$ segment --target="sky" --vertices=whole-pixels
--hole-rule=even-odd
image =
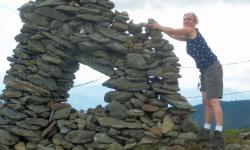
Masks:
[[[224,76],[224,87],[232,89],[236,91],[250,91],[250,61],[250,44],[249,40],[250,32],[250,1],[246,0],[214,0],[210,1],[204,0],[177,0],[173,1],[159,0],[112,0],[115,4],[114,10],[120,11],[127,11],[131,19],[136,23],[147,22],[148,18],[153,18],[162,25],[177,28],[182,27],[182,20],[183,14],[190,11],[196,13],[199,19],[199,23],[197,26],[205,38],[212,51],[216,54],[223,66]],[[5,73],[9,68],[9,63],[6,58],[12,55],[12,51],[17,45],[14,38],[20,31],[22,25],[17,8],[29,0],[7,0],[9,1],[0,0],[0,16],[1,20],[0,29],[0,51],[1,49],[0,61],[1,65],[0,70],[0,80],[3,81]],[[185,49],[186,43],[174,40],[166,35],[163,36],[175,47],[174,51],[179,59],[182,66],[180,74],[183,76],[179,80],[179,85],[182,90],[189,89],[196,89],[197,87],[199,72],[195,67],[194,60],[187,54]],[[82,66],[76,74],[75,84],[79,84],[98,79],[104,75],[95,71],[86,66]],[[91,83],[93,84],[102,85],[100,84],[109,78],[106,76],[97,82]],[[189,97],[194,95],[185,95]],[[3,87],[2,81],[0,84]]]

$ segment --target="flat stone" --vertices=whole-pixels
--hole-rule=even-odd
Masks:
[[[51,93],[48,91],[40,87],[34,85],[28,82],[19,80],[13,77],[9,76],[5,76],[4,80],[4,84],[7,85],[16,89],[27,91],[33,94],[38,95],[46,96],[50,96]]]
[[[136,117],[140,116],[144,116],[145,112],[143,110],[139,109],[129,109],[126,113],[130,116],[136,116]]]
[[[3,144],[8,145],[12,145],[16,144],[19,140],[18,136],[16,136],[12,134],[5,130],[1,129],[0,130],[0,143]]]
[[[14,90],[16,91],[12,90],[5,90],[4,92],[4,96],[7,97],[14,98],[21,97],[22,96],[22,92],[18,91]]]
[[[26,19],[30,21],[28,22],[32,22],[30,23],[35,24],[39,26],[39,25],[44,26],[45,26],[45,27],[49,25],[48,19],[46,17],[33,13],[26,13],[22,16]]]
[[[38,5],[39,6],[51,6],[62,5],[66,5],[67,3],[63,0],[47,0],[43,2]]]
[[[42,127],[46,127],[48,124],[49,123],[47,119],[39,118],[25,118],[25,122],[28,124],[41,126]]]
[[[76,131],[71,131],[66,134],[65,139],[68,141],[73,142],[71,143],[81,144],[93,141],[94,135],[95,137],[95,132],[91,131],[83,130],[74,130]]]
[[[3,116],[4,116],[11,119],[16,120],[21,120],[27,117],[29,117],[24,113],[18,112],[14,110],[7,107],[2,107],[4,108],[0,108],[0,115]]]
[[[175,125],[172,120],[168,115],[166,115],[163,120],[163,124],[161,126],[161,130],[163,134],[165,134],[173,130]]]
[[[138,122],[126,122],[122,120],[116,118],[108,117],[97,117],[97,121],[103,126],[107,127],[111,127],[121,129],[125,128],[138,129],[142,128],[142,124]]]
[[[110,79],[102,84],[107,87],[116,89],[124,91],[140,91],[145,90],[149,88],[149,84],[148,86],[145,82],[136,82],[138,83],[132,82],[122,78],[117,78],[119,79]]]
[[[44,15],[44,16],[52,18],[57,20],[64,21],[68,21],[69,19],[65,14],[61,12],[56,10],[56,9],[48,7],[39,7],[41,8],[37,8],[35,11],[37,14]]]
[[[161,98],[172,105],[178,108],[183,109],[191,109],[192,108],[191,104],[188,103],[188,102],[176,99],[169,98],[166,96],[161,95]]]
[[[109,144],[117,142],[115,140],[104,133],[97,133],[94,137],[94,143],[105,144]]]
[[[116,101],[113,101],[107,105],[107,109],[109,112],[110,116],[116,118],[121,119],[125,119],[129,116],[125,113],[123,112],[126,112],[128,110],[125,106],[120,103]]]
[[[126,60],[126,65],[130,68],[141,70],[143,70],[147,69],[147,65],[146,61],[143,56],[144,55],[138,54],[128,54]]]
[[[17,126],[11,125],[3,125],[3,129],[4,128],[14,134],[19,135],[25,137],[37,138],[38,137],[42,134],[41,133],[40,131],[32,130],[28,130]]]
[[[143,106],[142,104],[142,110],[143,110],[147,112],[155,112],[159,110],[160,108],[157,106],[148,104],[144,104]]]
[[[42,105],[36,105],[30,104],[32,105],[27,105],[27,108],[36,113],[37,114],[38,114],[49,111],[51,110],[46,106]]]
[[[89,21],[98,22],[103,22],[108,21],[111,19],[103,16],[98,15],[86,14],[77,14],[76,16],[81,19]]]
[[[109,38],[119,41],[124,43],[125,42],[129,39],[128,38],[115,30],[110,28],[106,28],[101,26],[96,26],[96,30],[100,33],[104,35]]]
[[[129,101],[129,99],[133,97],[133,93],[132,92],[120,91],[110,91],[106,93],[104,97],[104,101],[107,102],[117,101],[118,102],[123,103],[127,101]]]

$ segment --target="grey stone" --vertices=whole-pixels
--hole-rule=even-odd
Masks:
[[[116,101],[113,101],[107,105],[107,109],[109,112],[111,117],[117,118],[120,119],[125,119],[129,116],[125,113],[123,112],[126,112],[128,110],[125,106]]]
[[[76,14],[79,10],[79,8],[71,6],[65,5],[59,5],[55,7],[55,9],[60,11],[72,13]]]
[[[95,137],[95,132],[90,131],[86,130],[74,130],[76,131],[71,131],[66,134],[65,139],[68,141],[73,142],[71,143],[81,144],[93,141],[94,135]]]
[[[39,7],[41,8],[37,8],[35,12],[38,14],[48,17],[58,20],[63,21],[68,21],[69,18],[64,14],[61,12],[49,7]]]
[[[3,125],[2,127],[14,134],[19,135],[25,137],[33,137],[35,138],[40,136],[41,134],[41,132],[36,130],[28,130],[17,126],[11,125]]]
[[[143,70],[147,69],[147,64],[143,56],[144,55],[138,54],[128,54],[126,60],[126,64],[129,68],[140,69],[138,70]]]
[[[14,98],[21,97],[22,96],[22,92],[15,90],[5,90],[4,92],[4,96],[7,97]]]
[[[80,7],[79,10],[80,13],[87,14],[93,14],[98,15],[96,14],[101,14],[101,10],[99,9],[87,7]]]
[[[40,126],[32,125],[28,123],[27,123],[24,121],[18,121],[20,122],[16,122],[16,125],[25,129],[32,130],[37,130],[41,128]]]
[[[50,101],[50,98],[35,96],[36,95],[31,95],[29,96],[25,96],[20,99],[23,103],[32,104],[44,104]]]
[[[128,38],[115,30],[110,28],[105,28],[101,26],[96,26],[96,30],[100,33],[104,35],[109,38],[119,41],[124,43],[125,42],[129,39]]]
[[[45,146],[41,144],[38,144],[37,149],[38,150],[54,150],[54,148],[52,147]]]
[[[97,121],[103,126],[107,127],[111,127],[121,129],[125,128],[138,129],[142,128],[142,124],[138,122],[126,122],[116,118],[108,117],[97,117]]]
[[[45,26],[45,27],[49,25],[48,19],[46,17],[33,13],[26,13],[22,16],[26,19],[29,20],[30,23],[33,24],[37,25],[40,26],[38,25],[44,26]]]
[[[47,0],[43,2],[38,5],[39,6],[51,6],[62,5],[66,5],[67,3],[63,0]]]
[[[89,41],[83,41],[85,42],[80,42],[79,45],[81,51],[87,53],[91,53],[95,51],[96,50],[101,50],[104,48],[102,46]]]
[[[178,139],[179,138],[186,140],[195,140],[196,138],[196,134],[192,132],[188,132],[184,133],[181,133],[178,135]]]
[[[0,118],[0,125],[5,125],[10,123],[11,121],[8,119],[3,119],[1,116]],[[0,108],[1,110],[1,106]]]
[[[43,52],[41,53],[45,52],[46,49],[44,44],[41,42],[37,40],[30,40],[28,43],[28,49],[35,52]]]
[[[105,102],[109,102],[116,101],[122,103],[123,103],[127,101],[129,101],[130,97],[131,99],[133,95],[133,93],[124,91],[109,91],[109,92],[105,94],[104,99]]]
[[[51,93],[48,91],[44,89],[34,85],[28,82],[19,80],[10,76],[5,76],[4,80],[4,84],[5,84],[16,89],[27,91],[34,94],[40,96],[38,95],[46,96],[50,96]]]
[[[144,136],[139,143],[142,144],[149,144],[158,143],[158,139],[147,136]]]
[[[71,107],[65,107],[65,108],[57,110],[54,115],[53,119],[67,119],[69,116],[71,112]]]
[[[188,103],[188,102],[177,100],[179,99],[173,99],[169,98],[166,96],[161,95],[161,98],[169,103],[174,106],[181,109],[191,109],[192,108],[191,104]]]
[[[239,150],[240,148],[240,144],[236,144],[238,143],[234,144],[228,144],[225,146],[225,150]]]
[[[34,112],[38,114],[48,111],[50,111],[50,109],[46,106],[42,105],[38,105],[30,104],[31,105],[27,105],[27,108]]]
[[[43,54],[41,58],[45,61],[50,62],[48,63],[56,64],[57,65],[61,63],[62,61],[59,57],[51,56],[47,54]]]
[[[118,53],[119,54],[126,54],[130,52],[128,51],[130,51],[128,47],[123,44],[119,42],[117,42],[113,40],[110,40],[112,41],[106,44],[105,45],[112,50]]]
[[[117,143],[111,143],[108,148],[110,150],[123,150],[123,146]]]
[[[122,78],[117,78],[119,79],[110,79],[102,84],[107,87],[116,89],[126,91],[140,91],[145,90],[149,88],[149,84],[148,86],[145,82],[139,82],[135,83]]]
[[[97,133],[96,135],[95,133],[94,139],[94,143],[105,144],[109,144],[117,142],[115,140],[104,133]]]
[[[63,77],[63,75],[62,71],[59,67],[55,65],[49,64],[43,61],[37,61],[37,64],[39,68],[40,69],[49,76],[61,78],[59,77]]]
[[[77,14],[76,16],[81,19],[89,21],[98,22],[100,22],[109,21],[110,19],[106,17],[98,15],[86,14]]]
[[[51,33],[42,31],[41,33],[50,39],[56,42],[61,45],[65,46],[66,48],[73,49],[74,48],[73,44],[72,44],[69,42],[63,39],[59,38],[59,37],[52,34]]]
[[[1,129],[0,130],[0,143],[6,145],[12,145],[16,144],[19,140],[20,139],[16,136],[12,134],[5,130]]]
[[[42,127],[46,127],[48,124],[49,123],[48,120],[41,118],[25,118],[25,122],[28,124],[41,126]]]
[[[163,120],[163,124],[161,126],[161,130],[163,134],[165,134],[173,130],[175,125],[170,117],[171,116],[166,115]]]
[[[130,116],[134,116],[139,117],[137,116],[142,116],[146,113],[142,110],[140,109],[130,109],[127,111],[125,112]]]
[[[89,38],[97,42],[104,43],[106,43],[110,41],[110,39],[109,38],[105,38],[105,37],[97,33],[92,33],[94,34],[91,34],[90,33]]]
[[[28,117],[25,113],[18,112],[14,110],[7,107],[2,107],[4,108],[0,108],[0,115],[3,116],[4,116],[10,119],[16,120],[20,120],[25,118]]]
[[[35,85],[50,91],[53,91],[58,89],[58,86],[56,82],[53,78],[46,78],[37,74],[30,74],[32,75],[28,75],[27,78],[31,83],[35,84]]]

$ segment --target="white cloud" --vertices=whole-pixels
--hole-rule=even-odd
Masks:
[[[1,69],[2,71],[0,73],[1,78],[4,76],[5,72],[5,71],[9,69],[9,62],[7,61],[7,57],[12,55],[12,51],[16,46],[17,43],[15,42],[14,37],[18,34],[19,34],[22,24],[18,14],[17,7],[19,7],[26,1],[24,0],[12,0],[10,1],[1,1],[0,4],[0,17],[2,21],[0,25],[0,39],[1,43],[0,47],[1,53],[1,57],[0,61],[1,65]]]

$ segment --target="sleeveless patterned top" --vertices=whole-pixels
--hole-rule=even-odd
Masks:
[[[207,44],[207,43],[199,31],[196,27],[197,35],[194,39],[189,39],[185,42],[187,42],[186,46],[186,50],[189,55],[194,59],[196,63],[196,67],[200,69],[202,69],[212,64],[216,61],[217,61],[217,56],[212,52],[210,48]]]

